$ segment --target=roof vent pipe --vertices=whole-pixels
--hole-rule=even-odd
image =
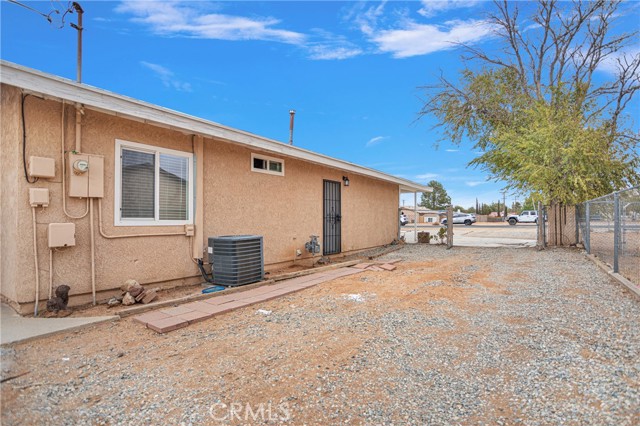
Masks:
[[[289,111],[290,115],[290,128],[289,145],[293,145],[293,136],[294,122],[294,118],[296,111],[292,109]]]

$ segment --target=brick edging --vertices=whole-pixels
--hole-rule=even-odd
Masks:
[[[122,318],[142,313],[158,308],[175,305],[222,296],[249,290],[255,288],[274,284],[275,282],[311,274],[354,265],[360,261],[358,260],[349,261],[301,271],[294,272],[289,274],[285,274],[255,283],[241,286],[228,288],[219,292],[204,294],[195,294],[182,297],[134,307],[122,310],[116,313]]]

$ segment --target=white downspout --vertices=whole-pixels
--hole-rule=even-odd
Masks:
[[[203,249],[205,245],[204,226],[204,142],[204,138],[199,135],[193,137],[194,145],[193,152],[195,156],[195,198],[196,202],[195,211],[195,236],[192,240],[192,259],[200,259],[203,255]]]

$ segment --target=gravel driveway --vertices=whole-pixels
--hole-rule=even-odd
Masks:
[[[2,348],[2,377],[26,372],[30,373],[2,384],[2,424],[310,424],[507,424],[634,425],[640,416],[640,303],[575,250],[487,249],[415,245],[387,255],[386,259],[403,258],[395,272],[367,272],[330,282],[294,295],[237,311],[161,336],[127,319],[56,337]]]

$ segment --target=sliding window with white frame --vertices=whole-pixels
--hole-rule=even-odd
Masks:
[[[185,152],[116,139],[115,178],[115,204],[114,225],[119,226],[147,226],[180,225],[193,223],[193,153]]]

